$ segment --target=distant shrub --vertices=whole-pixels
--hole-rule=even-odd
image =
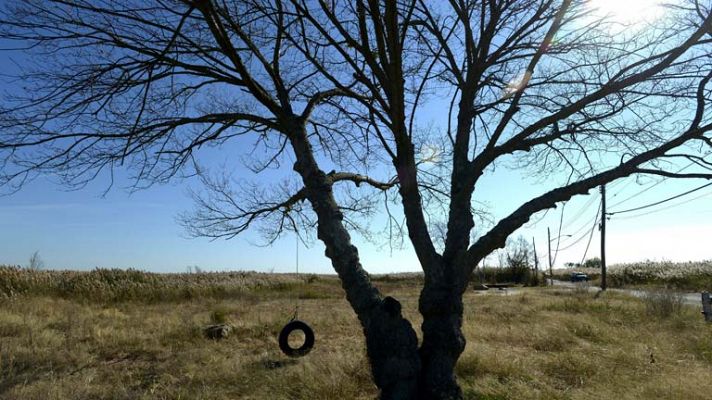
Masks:
[[[528,284],[532,273],[530,268],[527,264],[519,263],[513,263],[509,265],[504,269],[508,270],[508,274],[511,278],[511,282],[518,284]]]
[[[532,270],[529,277],[529,281],[528,285],[531,286],[540,286],[545,282],[542,278],[539,273],[534,273]]]
[[[518,284],[531,284],[532,264],[534,254],[531,245],[522,235],[515,239],[509,240],[505,248],[504,259],[506,267],[510,276],[511,282]]]
[[[660,318],[667,318],[679,314],[683,308],[684,304],[683,296],[679,293],[669,290],[659,290],[655,291],[647,291],[643,297],[647,314]]]

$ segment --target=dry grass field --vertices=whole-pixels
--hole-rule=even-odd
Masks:
[[[0,296],[0,399],[374,399],[377,393],[370,379],[361,332],[336,280],[324,276],[290,277],[256,274],[242,277],[242,283],[230,289],[229,278],[215,275],[183,279],[204,282],[202,288],[189,296],[171,295],[167,288],[161,296],[133,292],[133,297],[82,298],[81,292],[27,289],[24,293]],[[466,293],[465,334],[469,341],[456,371],[468,399],[708,399],[712,389],[712,324],[705,325],[696,307],[688,307],[669,313],[650,313],[645,301],[611,293],[597,297],[584,291],[529,288],[505,295],[500,292]],[[278,350],[277,334],[290,317],[298,300],[300,318],[312,324],[316,334],[316,348],[303,359],[287,359]],[[417,310],[418,285],[414,279],[379,279],[378,286],[402,301],[405,314],[419,325]],[[220,341],[206,340],[201,329],[213,320],[225,320],[235,327],[230,337]],[[0,275],[6,289],[18,280]],[[223,290],[207,290],[219,281]],[[251,279],[262,281],[260,285],[244,284]]]

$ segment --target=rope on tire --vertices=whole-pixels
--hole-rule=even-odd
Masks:
[[[315,338],[314,333],[310,326],[306,323],[298,319],[299,305],[299,297],[296,298],[294,313],[291,319],[282,329],[279,334],[278,340],[281,351],[286,355],[290,357],[301,357],[306,355],[310,352],[314,345]],[[304,342],[299,348],[292,348],[289,344],[289,335],[295,331],[302,331],[305,338]],[[295,232],[296,239],[295,262],[296,276],[299,277],[299,235]]]

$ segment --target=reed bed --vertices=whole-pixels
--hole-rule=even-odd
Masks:
[[[0,266],[0,298],[9,298],[25,295],[40,295],[95,302],[140,301],[154,302],[159,301],[171,301],[198,298],[229,298],[244,295],[254,295],[260,291],[285,292],[298,289],[306,283],[316,280],[326,280],[335,278],[310,274],[306,275],[286,274],[271,274],[247,271],[231,272],[170,273],[163,274],[146,272],[133,269],[95,269],[91,271],[41,270],[24,269],[18,266]]]

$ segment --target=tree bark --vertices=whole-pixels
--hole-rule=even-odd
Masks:
[[[300,174],[306,189],[306,196],[317,216],[318,228],[318,237],[326,246],[326,256],[331,259],[332,265],[340,278],[347,299],[360,320],[366,340],[367,352],[373,375],[374,382],[381,391],[381,400],[409,400],[416,399],[421,366],[418,350],[417,336],[410,322],[402,317],[400,303],[392,297],[383,298],[377,289],[371,283],[368,275],[361,265],[357,249],[351,243],[350,235],[342,223],[343,215],[334,198],[331,184],[326,174],[318,166],[313,154],[313,150],[309,142],[303,121],[296,118],[292,125],[296,128],[288,135],[297,160],[293,169]]]
[[[462,332],[463,305],[461,285],[454,282],[433,281],[428,283],[428,278],[420,295],[419,310],[423,317],[423,322],[421,326],[423,337],[422,345],[419,350],[422,364],[422,369],[420,387],[420,399],[455,400],[462,399],[462,393],[455,376],[455,366],[466,345],[466,340]]]

